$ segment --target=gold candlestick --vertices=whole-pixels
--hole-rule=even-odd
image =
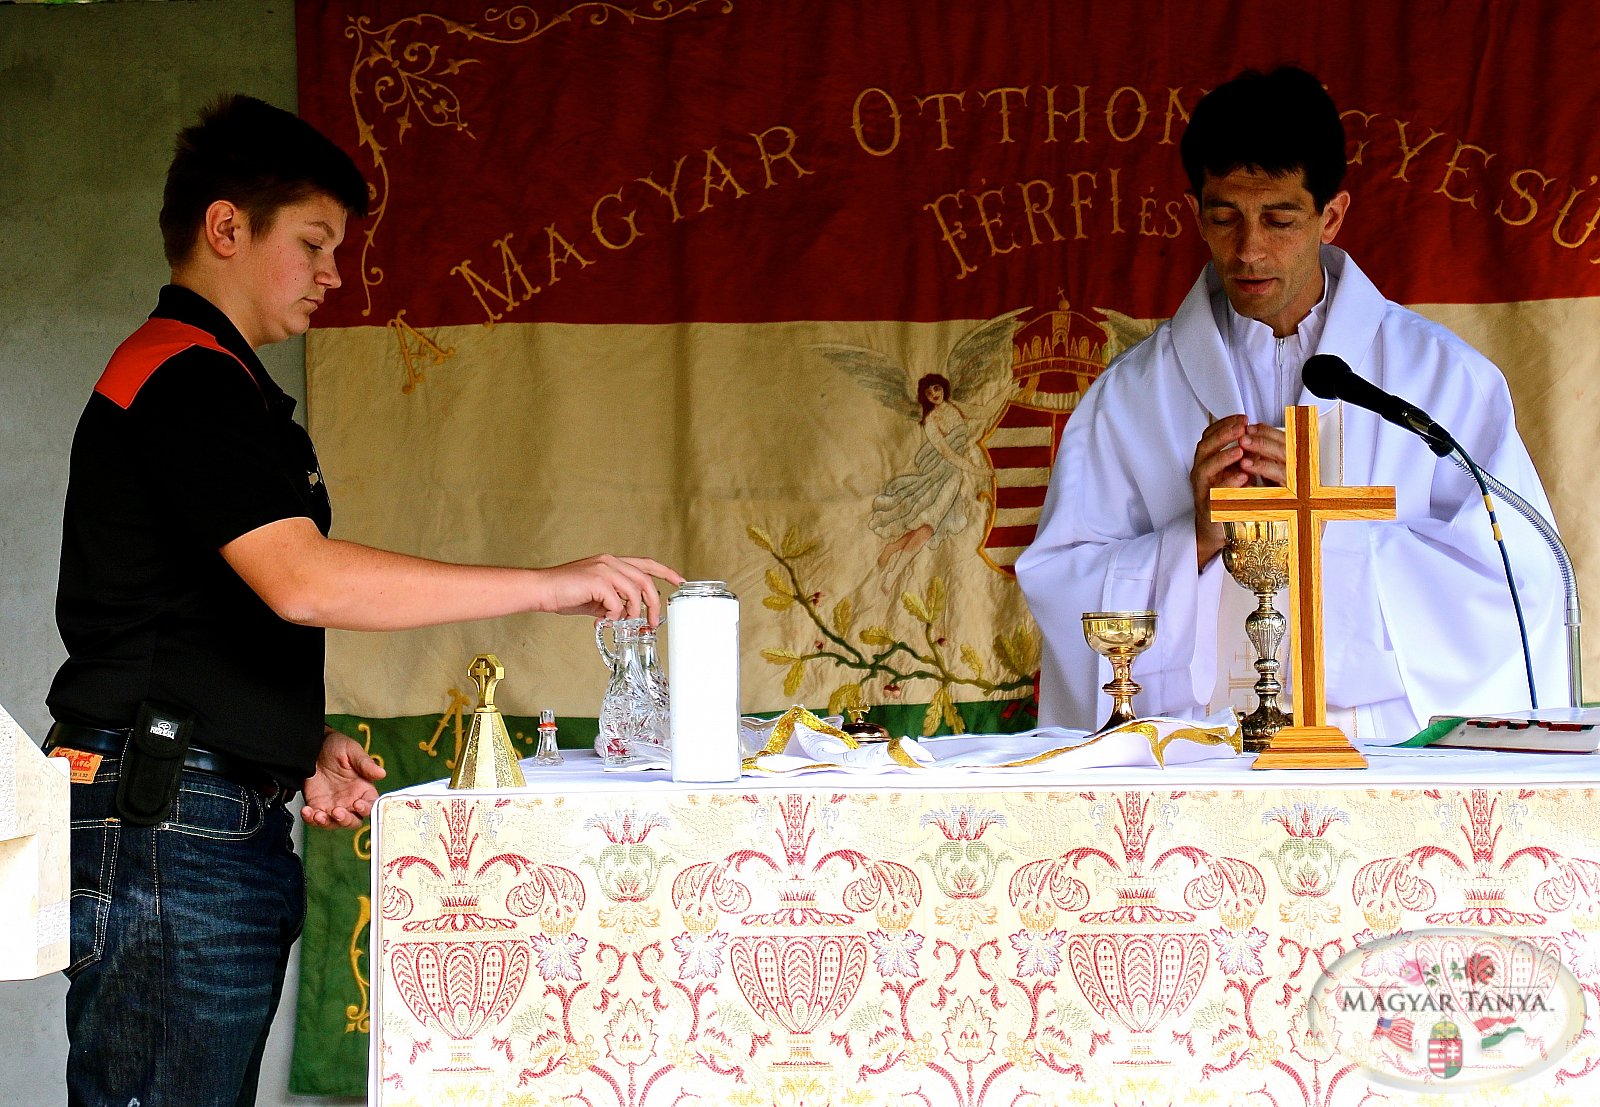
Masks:
[[[1082,619],[1085,638],[1092,649],[1109,660],[1113,670],[1113,679],[1102,687],[1113,700],[1112,712],[1095,733],[1101,733],[1136,719],[1131,700],[1142,688],[1131,678],[1131,665],[1134,657],[1145,650],[1153,641],[1156,629],[1156,613],[1152,611],[1084,612]]]
[[[451,779],[451,789],[502,789],[525,786],[525,780],[502,715],[494,703],[495,688],[505,675],[505,668],[494,654],[484,654],[475,658],[468,670],[479,690],[479,701],[473,715],[469,732]]]
[[[1230,521],[1224,523],[1225,539],[1223,554],[1225,568],[1238,583],[1255,594],[1259,606],[1245,619],[1244,632],[1256,650],[1256,707],[1241,720],[1243,751],[1257,753],[1266,749],[1279,730],[1293,723],[1292,716],[1281,709],[1278,698],[1284,689],[1278,678],[1280,666],[1278,654],[1288,622],[1274,607],[1275,594],[1289,582],[1290,523],[1283,521]]]

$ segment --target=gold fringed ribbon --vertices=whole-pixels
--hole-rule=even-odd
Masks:
[[[1137,721],[1128,725],[1136,728],[1147,737],[1158,765],[1164,767],[1164,755],[1166,747],[1175,740],[1184,739],[1200,745],[1226,745],[1236,754],[1242,753],[1242,727],[1236,725],[1231,731],[1225,728],[1180,727],[1157,742],[1154,724]]]
[[[1016,768],[1041,765],[1061,755],[1084,749],[1112,736],[1130,733],[1142,735],[1147,741],[1157,765],[1164,768],[1166,748],[1174,741],[1185,740],[1201,745],[1225,746],[1237,754],[1242,751],[1242,731],[1240,727],[1207,727],[1181,724],[1162,737],[1155,720],[1136,719],[1078,744],[1051,749],[1021,760],[1002,762],[989,768]],[[846,732],[827,723],[801,705],[793,705],[776,720],[762,751],[743,759],[742,767],[745,772],[774,772],[757,764],[761,757],[785,753],[797,724],[804,724],[809,730],[839,738],[852,750],[861,745]],[[887,745],[888,756],[895,764],[910,770],[922,770],[932,767],[916,761],[903,747],[901,738],[893,738]],[[841,768],[836,763],[814,762],[803,768]]]
[[[902,739],[897,737],[890,740],[887,747],[888,756],[897,764],[909,769],[922,769],[926,767],[903,750]]]
[[[1158,731],[1154,722],[1142,719],[1135,719],[1078,744],[1044,751],[1024,760],[1000,763],[996,768],[1013,768],[1041,764],[1063,754],[1084,749],[1112,736],[1128,733],[1138,733],[1147,739],[1157,766],[1164,767],[1165,749],[1174,741],[1184,739],[1200,745],[1216,745],[1227,746],[1236,754],[1242,752],[1242,729],[1236,725],[1231,731],[1225,727],[1179,726],[1164,738],[1158,738]]]
[[[743,758],[742,765],[743,771],[761,771],[756,763],[760,757],[783,753],[792,737],[797,724],[802,723],[810,730],[839,738],[851,749],[859,748],[859,742],[842,730],[827,723],[803,706],[798,704],[790,707],[776,721],[765,745],[759,753]]]

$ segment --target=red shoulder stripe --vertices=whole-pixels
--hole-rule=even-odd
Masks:
[[[126,410],[153,373],[169,359],[195,345],[225,354],[239,363],[259,389],[259,384],[243,361],[222,346],[212,335],[200,328],[173,319],[153,318],[148,320],[122,343],[112,355],[94,390]]]

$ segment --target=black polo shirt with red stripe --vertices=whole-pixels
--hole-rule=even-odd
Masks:
[[[296,403],[278,387],[237,329],[218,308],[190,289],[163,287],[150,321],[118,349],[83,411],[72,445],[57,602],[57,623],[68,654],[46,700],[57,721],[113,729],[131,726],[141,701],[150,699],[194,713],[193,745],[253,761],[295,787],[312,772],[324,730],[324,631],[278,618],[229,566],[218,550],[230,541],[278,519],[306,517],[327,535],[332,516],[311,438],[291,417]]]

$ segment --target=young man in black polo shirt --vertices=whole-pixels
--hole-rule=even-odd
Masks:
[[[299,118],[248,97],[227,97],[181,134],[166,185],[160,222],[172,276],[149,320],[115,352],[87,405],[73,442],[57,618],[69,654],[47,698],[56,723],[46,744],[74,764],[68,1087],[70,1104],[253,1104],[261,1057],[304,908],[304,877],[291,845],[288,802],[303,789],[302,818],[315,826],[356,826],[369,813],[383,770],[352,740],[323,726],[324,629],[396,629],[533,611],[658,619],[661,604],[653,577],[679,582],[678,573],[650,559],[602,555],[542,570],[450,565],[328,539],[331,511],[311,440],[291,418],[294,405],[267,373],[253,350],[304,332],[323,297],[341,284],[334,260],[350,215],[366,215],[367,185],[348,156]]]

